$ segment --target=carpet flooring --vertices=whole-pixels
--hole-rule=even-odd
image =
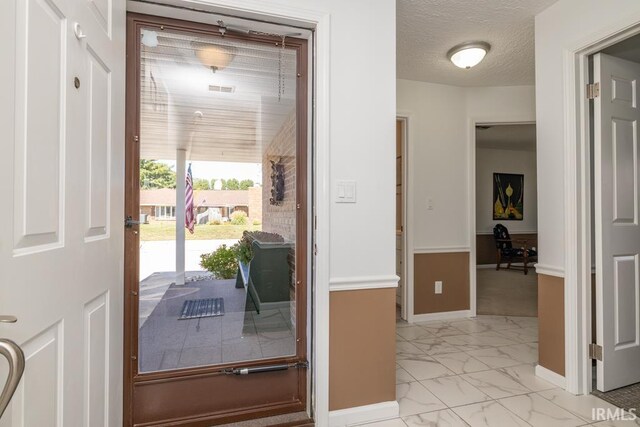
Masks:
[[[499,270],[486,268],[477,270],[477,315],[493,315],[537,317],[537,274],[531,270],[525,276],[522,271],[512,270]]]

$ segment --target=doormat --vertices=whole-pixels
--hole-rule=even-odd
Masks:
[[[601,392],[594,388],[592,394],[618,407],[628,411],[632,409],[636,411],[640,411],[640,383],[636,383],[628,386],[606,392]]]
[[[186,300],[183,305],[180,316],[178,320],[220,316],[224,315],[224,298],[207,298],[209,299]]]

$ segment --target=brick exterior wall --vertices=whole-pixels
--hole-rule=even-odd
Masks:
[[[280,129],[264,152],[262,160],[262,175],[263,179],[262,196],[262,230],[280,234],[288,241],[295,242],[296,232],[296,110],[294,109],[288,116]],[[271,161],[277,162],[281,159],[284,166],[284,175],[285,185],[284,200],[278,205],[272,205],[270,201],[272,185],[271,177],[272,171]],[[290,274],[290,321],[292,325],[296,325],[295,282],[295,254],[292,250],[289,257]]]
[[[295,241],[296,215],[296,116],[294,109],[289,115],[280,129],[263,154],[262,165],[263,186],[262,191],[262,230],[279,234],[289,241]],[[270,204],[271,194],[271,176],[272,170],[271,161],[279,162],[280,158],[284,165],[285,192],[284,199],[279,206]]]

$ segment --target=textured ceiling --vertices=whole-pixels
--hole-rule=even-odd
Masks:
[[[461,86],[501,86],[534,84],[534,16],[558,0],[397,0],[397,78]],[[491,43],[491,51],[479,65],[469,70],[458,69],[448,60],[446,54],[451,47],[464,42],[479,40]]]
[[[509,150],[532,151],[536,151],[536,129],[535,124],[520,124],[516,125],[495,125],[488,127],[484,127],[480,126],[476,128],[476,144],[479,149],[496,149]]]

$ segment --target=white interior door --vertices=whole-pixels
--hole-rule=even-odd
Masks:
[[[0,426],[121,426],[122,361],[124,113],[125,0],[3,0],[0,4],[0,51],[3,57],[0,72],[0,128],[2,132],[0,169],[0,315],[15,315],[19,320],[14,324],[0,324],[0,337],[10,339],[21,345],[27,359],[25,372],[11,403],[0,421]],[[7,363],[0,360],[0,387],[6,378]]]
[[[640,226],[638,222],[639,198],[638,168],[640,163],[638,143],[640,64],[619,59],[602,54],[594,56],[594,80],[600,84],[600,95],[595,99],[594,108],[595,206],[597,343],[603,347],[602,361],[597,361],[597,389],[603,391],[608,391],[640,381]]]

